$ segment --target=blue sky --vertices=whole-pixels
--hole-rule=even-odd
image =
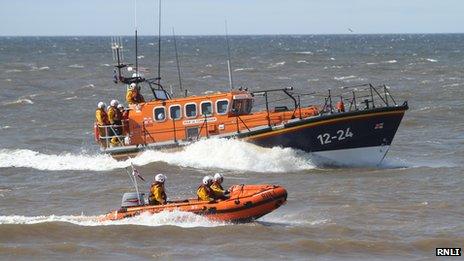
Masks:
[[[177,34],[188,35],[224,35],[224,19],[228,20],[230,34],[332,34],[349,33],[348,27],[356,33],[457,33],[464,32],[464,1],[459,0],[306,0],[165,0],[162,2],[163,20],[163,34],[171,34],[171,27],[175,28]],[[0,0],[0,35],[130,35],[134,29],[134,0],[75,0]],[[137,16],[139,33],[143,35],[153,35],[157,30],[157,10],[158,0],[137,0]]]

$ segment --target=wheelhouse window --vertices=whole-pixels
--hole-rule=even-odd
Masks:
[[[220,100],[216,102],[216,110],[217,114],[226,114],[228,109],[229,101],[227,100]]]
[[[212,107],[212,103],[210,102],[202,102],[201,105],[201,115],[211,116],[213,112],[212,109],[213,111]]]
[[[251,99],[234,99],[232,105],[232,113],[236,115],[243,115],[250,114],[253,104],[253,100]]]
[[[185,113],[186,117],[191,118],[193,118],[197,116],[197,108],[196,104],[192,103],[190,104],[185,105]]]
[[[154,117],[155,121],[164,121],[166,119],[166,115],[165,108],[163,107],[156,107],[154,110]]]
[[[174,105],[170,107],[170,118],[176,120],[180,119],[182,117],[181,112],[181,106],[179,105]]]

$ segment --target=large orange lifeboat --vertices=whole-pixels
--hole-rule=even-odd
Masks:
[[[95,128],[95,137],[102,151],[118,159],[124,159],[134,156],[147,149],[168,151],[180,148],[200,140],[211,138],[231,138],[238,139],[264,147],[282,147],[291,148],[311,153],[315,164],[330,165],[380,165],[384,159],[408,107],[407,100],[398,105],[385,85],[375,86],[369,83],[339,88],[340,100],[335,107],[332,101],[333,94],[329,88],[328,95],[311,92],[298,92],[291,87],[250,91],[246,88],[234,89],[232,83],[228,92],[209,92],[198,96],[187,93],[174,95],[163,88],[160,76],[156,78],[145,78],[138,70],[137,62],[132,77],[125,77],[121,69],[134,69],[121,61],[119,53],[122,47],[121,41],[113,42],[112,49],[117,61],[115,72],[115,82],[124,84],[129,88],[126,97],[128,105],[119,124],[112,124]],[[142,96],[142,86],[144,93],[148,90],[153,98],[136,98]]]
[[[145,213],[150,213],[154,214],[164,211],[183,211],[205,216],[213,220],[231,222],[249,222],[265,215],[278,208],[286,202],[287,192],[283,187],[275,185],[234,185],[229,190],[231,195],[228,199],[209,202],[196,199],[188,199],[181,201],[168,202],[166,205],[148,205],[139,202],[144,202],[142,194],[131,199],[127,197],[123,198],[123,206],[118,210],[112,211],[107,214],[100,217],[100,221],[113,221],[136,216]],[[125,203],[133,204],[133,206],[124,206]]]

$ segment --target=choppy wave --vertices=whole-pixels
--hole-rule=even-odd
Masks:
[[[307,210],[302,210],[298,211],[285,212],[285,214],[280,213],[278,214],[274,212],[267,215],[259,219],[259,222],[274,223],[286,225],[307,225],[314,226],[324,224],[332,222],[330,218],[324,217],[319,213],[308,212]]]
[[[282,66],[286,64],[286,62],[284,61],[280,62],[270,64],[268,68],[274,68]]]
[[[336,80],[340,81],[352,79],[356,78],[358,77],[354,75],[350,75],[348,76],[334,77],[334,80]]]
[[[32,168],[42,170],[81,170],[104,171],[126,167],[130,166],[131,161],[137,165],[145,165],[154,162],[165,162],[169,164],[186,167],[201,168],[214,168],[234,170],[243,170],[259,172],[277,172],[296,171],[315,168],[308,154],[289,148],[265,148],[241,141],[236,140],[218,139],[210,139],[197,142],[185,147],[183,150],[175,152],[166,152],[149,150],[132,159],[124,161],[117,161],[108,155],[100,155],[77,154],[65,153],[56,155],[50,154],[45,154],[30,150],[24,149],[15,149],[17,150],[3,149],[0,150],[0,168],[15,167],[19,167]]]
[[[14,101],[5,102],[2,104],[7,106],[10,105],[30,104],[34,104],[34,102],[32,100],[24,98],[20,98]]]
[[[255,69],[253,68],[238,68],[234,70],[234,72],[245,71],[252,71]]]
[[[296,52],[296,54],[313,55],[312,54],[314,53],[310,51],[302,51],[300,52]]]
[[[47,66],[40,67],[34,66],[32,66],[33,67],[29,70],[31,71],[41,71],[48,70],[51,68]]]
[[[165,225],[184,227],[206,227],[223,226],[229,224],[224,222],[213,221],[203,216],[196,215],[192,213],[179,211],[166,211],[155,214],[143,213],[137,216],[116,221],[98,221],[99,216],[69,215],[32,216],[21,216],[17,215],[5,216],[0,216],[0,225],[9,224],[23,224],[21,225],[57,222],[63,222],[70,223],[81,226],[100,226],[123,225],[157,226],[167,226]]]
[[[78,96],[74,96],[70,97],[64,98],[64,100],[73,100],[78,98]]]
[[[4,71],[7,73],[12,73],[23,72],[23,70],[17,69],[11,69]]]
[[[73,65],[69,65],[68,67],[73,68],[80,68],[78,69],[83,68],[85,67],[85,66],[77,64],[71,64]]]

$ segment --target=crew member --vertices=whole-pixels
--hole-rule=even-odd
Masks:
[[[140,93],[140,91],[137,86],[136,83],[131,83],[129,86],[129,87],[126,94],[126,100],[129,105],[138,103],[145,102],[144,98],[143,97]]]
[[[166,176],[162,174],[157,174],[154,178],[154,184],[153,182],[150,188],[149,201],[150,206],[151,205],[161,205],[166,204],[167,198],[164,187],[164,183],[166,179]]]
[[[121,117],[121,122],[122,126],[121,130],[122,130],[121,134],[124,135],[128,132],[128,124],[129,110],[126,110],[122,104],[118,104],[117,108],[120,113]]]
[[[338,112],[345,112],[345,108],[344,104],[343,99],[344,98],[340,97],[340,101],[338,103],[337,101],[336,108]]]
[[[122,121],[123,120],[123,116],[125,112],[125,110],[124,105],[120,104],[118,104],[117,107],[118,110],[121,114],[122,119],[121,117]]]
[[[199,200],[206,201],[213,201],[214,199],[214,193],[210,187],[211,186],[213,182],[213,178],[210,176],[205,176],[202,181],[202,183],[197,190],[197,195]]]
[[[97,105],[97,109],[95,113],[96,121],[98,127],[99,135],[101,137],[105,137],[109,135],[110,134],[106,132],[106,126],[110,124],[109,123],[107,112],[105,110],[106,105],[105,103],[100,101]],[[100,138],[101,141],[103,143],[104,138]]]
[[[120,115],[118,108],[117,110],[117,107],[119,103],[118,101],[113,99],[110,103],[110,107],[108,109],[108,113],[107,111],[108,117],[108,121],[109,119],[110,124],[114,125],[118,124],[116,123],[119,119],[120,122],[120,116],[118,120],[118,116]]]
[[[120,112],[117,108],[117,107],[119,103],[118,101],[113,99],[112,101],[111,99],[110,105],[107,112],[108,116],[108,119],[112,127],[110,132],[113,137],[112,136],[111,143],[113,145],[118,145],[119,143],[119,139],[115,136],[121,134],[121,120],[122,116]]]
[[[225,190],[224,189],[222,186],[223,181],[223,177],[220,173],[216,173],[213,178],[213,181],[211,186],[210,187],[213,192],[215,200],[216,199],[223,199],[227,198],[226,196],[229,192]]]

